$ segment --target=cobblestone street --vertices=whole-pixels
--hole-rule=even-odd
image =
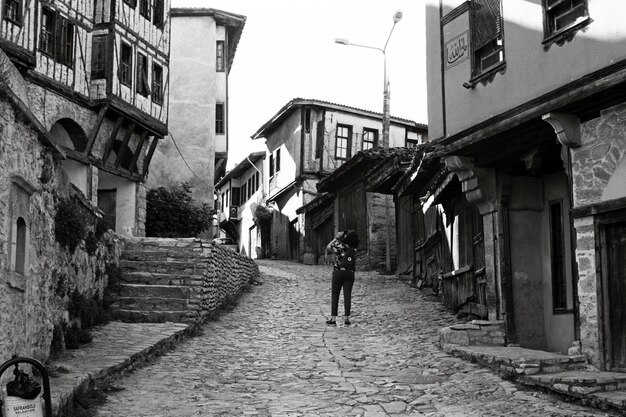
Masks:
[[[546,394],[521,390],[490,371],[443,353],[437,348],[437,329],[454,322],[454,318],[442,308],[440,302],[399,281],[394,276],[382,276],[372,272],[358,272],[354,289],[352,326],[344,326],[341,319],[336,328],[324,324],[330,309],[330,266],[310,266],[284,261],[260,261],[262,285],[256,286],[242,297],[234,310],[205,325],[200,335],[191,339],[146,367],[114,383],[125,389],[111,394],[105,404],[98,409],[97,416],[305,416],[564,416],[601,416],[602,412],[566,403]],[[340,301],[340,315],[344,307]]]

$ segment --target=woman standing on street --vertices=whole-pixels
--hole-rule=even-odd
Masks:
[[[359,239],[357,233],[353,230],[347,230],[338,233],[336,237],[326,246],[325,255],[325,260],[328,264],[328,252],[331,251],[336,255],[336,259],[333,270],[332,279],[331,292],[332,296],[331,301],[331,318],[325,322],[329,325],[336,325],[336,318],[338,314],[338,303],[340,293],[343,287],[344,303],[345,324],[350,326],[351,294],[355,276],[356,249],[359,243]]]

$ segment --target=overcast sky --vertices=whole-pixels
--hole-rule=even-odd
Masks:
[[[250,141],[250,136],[292,98],[297,97],[324,100],[374,111],[382,113],[383,69],[383,55],[378,51],[336,44],[334,38],[346,38],[351,42],[382,48],[393,25],[392,17],[397,10],[402,10],[404,18],[396,25],[387,50],[387,63],[391,86],[391,115],[427,123],[425,62],[424,7],[420,0],[318,0],[314,1],[294,0],[172,0],[172,7],[195,7],[214,8],[246,16],[247,20],[237,49],[229,79],[230,138],[229,169],[243,159],[249,152],[264,149],[263,140]]]

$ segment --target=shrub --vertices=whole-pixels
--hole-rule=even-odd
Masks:
[[[70,252],[74,252],[76,248],[86,236],[90,222],[86,209],[78,202],[73,198],[60,199],[56,206],[55,225],[55,239],[62,246],[70,250]]]
[[[191,194],[191,186],[185,182],[180,185],[169,189],[162,187],[149,190],[147,194],[146,235],[153,237],[196,237],[211,227],[213,211],[209,205],[205,203],[200,206],[194,204]]]

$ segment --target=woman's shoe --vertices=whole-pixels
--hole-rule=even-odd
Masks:
[[[332,320],[327,320],[326,323],[328,325],[336,325],[336,321]]]
[[[351,323],[349,319],[350,318],[346,318],[344,324],[346,325],[350,325]]]

